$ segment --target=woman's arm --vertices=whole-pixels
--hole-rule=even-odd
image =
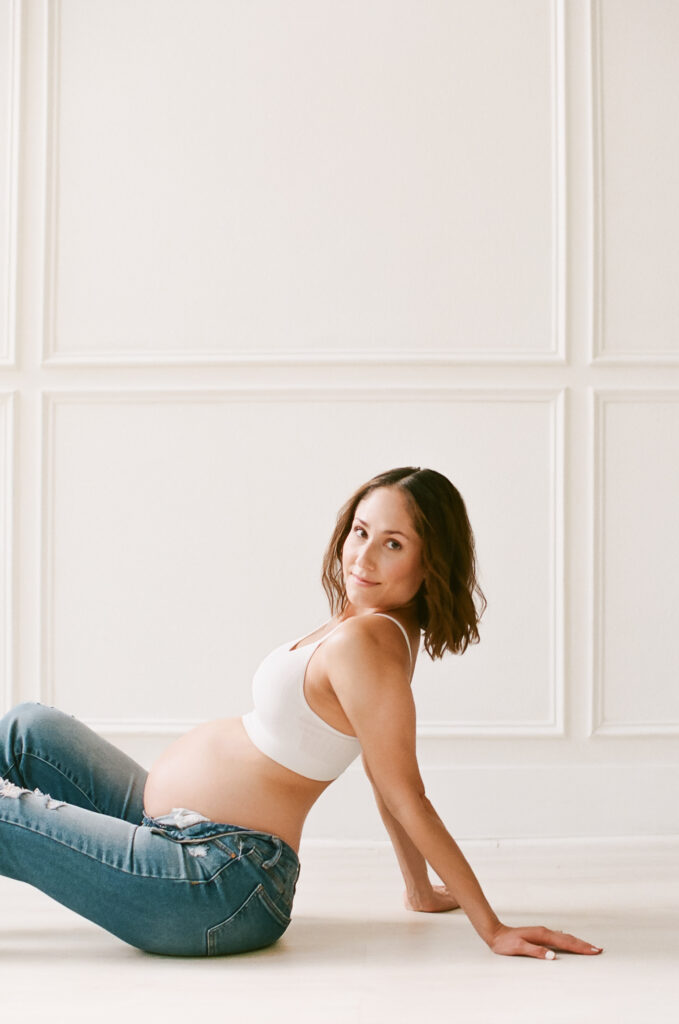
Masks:
[[[494,952],[510,955],[527,955],[553,959],[552,947],[579,953],[601,952],[580,939],[543,928],[511,928],[502,924],[487,900],[473,871],[426,796],[416,759],[415,730],[415,710],[406,667],[394,650],[382,626],[387,621],[371,616],[362,616],[349,621],[326,642],[326,666],[331,683],[360,741],[370,773],[387,809],[464,910],[476,931]]]
[[[383,822],[391,840],[405,884],[404,902],[407,909],[425,912],[440,912],[459,908],[459,903],[447,890],[445,886],[432,885],[425,859],[400,824],[389,811],[374,782],[364,756],[363,763],[366,774],[372,786],[376,803]]]

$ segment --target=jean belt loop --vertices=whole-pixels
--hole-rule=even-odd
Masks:
[[[274,866],[280,858],[282,851],[282,842],[277,836],[271,836],[272,841],[275,845],[275,851],[272,857],[267,860],[262,862],[262,868],[267,869]]]

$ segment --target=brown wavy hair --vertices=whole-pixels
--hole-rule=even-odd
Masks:
[[[352,525],[357,506],[372,490],[384,487],[396,487],[406,496],[415,529],[422,542],[423,582],[415,597],[420,629],[424,632],[424,647],[432,659],[441,658],[444,652],[463,653],[468,645],[479,642],[478,624],[487,603],[476,577],[476,559],[474,538],[464,502],[459,492],[444,475],[434,470],[415,467],[402,467],[379,474],[360,487],[339,510],[335,528],[324,557],[321,578],[333,615],[343,611],[348,602],[342,572],[342,550]]]

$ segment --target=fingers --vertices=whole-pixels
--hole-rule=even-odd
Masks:
[[[562,951],[582,955],[597,955],[602,952],[602,948],[593,946],[592,944],[573,935],[563,932],[553,932],[546,930],[548,936],[541,940],[546,944]]]
[[[554,950],[529,942],[523,939],[517,951],[519,955],[549,960],[553,960],[557,958]]]
[[[524,931],[524,937],[531,942],[565,952],[581,955],[597,955],[602,952],[602,948],[594,946],[590,943],[571,934],[560,931],[553,931],[544,927],[540,927]]]
[[[601,953],[602,949],[594,946],[568,933],[558,932],[542,927],[526,927],[514,928],[501,925],[495,931],[489,944],[492,950],[500,955],[523,956],[548,960],[557,959],[555,949],[574,954],[595,955]]]

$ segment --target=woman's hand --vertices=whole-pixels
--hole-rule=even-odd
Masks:
[[[527,956],[551,960],[556,958],[555,950],[584,955],[596,955],[602,952],[601,948],[596,947],[572,935],[559,931],[553,931],[544,927],[508,927],[501,924],[488,943],[494,953],[510,956]]]
[[[404,892],[404,906],[409,910],[424,912],[440,912],[458,909],[460,905],[448,891],[445,885],[434,885],[429,888],[426,893],[421,893],[409,895],[408,891]]]

